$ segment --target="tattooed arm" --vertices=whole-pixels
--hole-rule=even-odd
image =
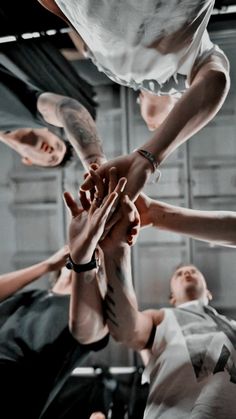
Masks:
[[[69,192],[64,193],[65,202],[70,211],[71,217],[68,242],[70,256],[73,262],[78,265],[84,265],[91,261],[100,239],[104,231],[106,221],[111,214],[117,200],[120,196],[126,181],[123,177],[114,187],[114,190],[108,194],[100,205],[96,199],[93,200],[88,211],[79,206]],[[99,290],[96,274],[95,266],[92,270],[78,273],[72,270],[72,288],[70,302],[70,308],[69,327],[72,334],[80,343],[85,344],[96,342],[106,335],[108,332],[103,315],[102,299]]]
[[[152,340],[154,336],[155,326],[160,323],[162,315],[160,311],[154,310],[150,310],[143,312],[139,311],[132,280],[130,251],[130,244],[133,244],[134,236],[137,235],[139,228],[139,219],[134,205],[127,196],[121,203],[122,217],[112,229],[109,234],[100,244],[104,252],[105,267],[108,280],[108,288],[105,303],[107,322],[108,327],[112,336],[117,340],[125,344],[129,347],[138,350],[151,347]]]
[[[106,161],[106,160],[102,147],[102,143],[97,132],[95,122],[85,107],[76,100],[71,98],[47,92],[41,94],[38,99],[37,106],[38,110],[41,114],[46,122],[56,126],[64,128],[66,134],[76,153],[79,157],[85,169],[87,169],[91,163],[96,163],[100,165]]]

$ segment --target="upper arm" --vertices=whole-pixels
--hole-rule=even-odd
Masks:
[[[223,52],[217,53],[217,51],[215,51],[204,59],[202,62],[202,60],[196,61],[196,62],[192,70],[192,72],[190,78],[190,83],[193,84],[197,82],[198,82],[198,80],[202,78],[206,78],[209,74],[215,74],[215,75],[220,77],[221,76],[229,82],[229,62],[227,58]]]
[[[163,311],[159,310],[147,310],[142,312],[138,312],[136,323],[130,335],[125,343],[131,348],[136,350],[151,349],[155,335],[155,330],[159,323],[160,324],[163,319]]]
[[[84,108],[78,101],[70,97],[64,96],[49,92],[46,92],[41,94],[38,98],[37,105],[37,109],[41,114],[45,121],[55,126],[63,127],[62,114],[64,110],[68,109],[78,111]]]

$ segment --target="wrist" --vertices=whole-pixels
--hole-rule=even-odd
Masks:
[[[154,173],[157,169],[159,165],[158,161],[156,159],[154,154],[153,154],[149,151],[146,149],[140,148],[136,150],[142,157],[148,161],[152,169],[152,173]]]
[[[150,162],[139,153],[138,150],[134,150],[132,154],[134,159],[137,164],[143,168],[143,170],[147,172],[147,174],[150,174],[150,176],[153,172],[153,167]]]
[[[88,262],[81,264],[75,263],[70,254],[68,257],[68,259],[66,265],[67,268],[72,270],[78,273],[90,271],[96,268],[97,268],[97,260],[96,256],[95,251],[94,252],[89,262]]]
[[[125,256],[129,256],[131,251],[129,244],[124,242],[124,243],[117,245],[113,247],[106,248],[104,252],[104,256],[110,258],[111,256],[117,261],[124,258]]]

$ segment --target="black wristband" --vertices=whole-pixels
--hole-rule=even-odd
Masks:
[[[67,269],[73,270],[77,273],[79,273],[89,271],[96,268],[97,267],[97,263],[95,255],[95,250],[94,252],[91,261],[85,264],[75,264],[71,258],[70,254],[68,257],[68,262],[67,260],[66,265]]]
[[[157,169],[159,165],[159,164],[156,160],[154,155],[148,151],[143,149],[136,149],[137,152],[149,161],[153,169],[153,171],[154,173]]]

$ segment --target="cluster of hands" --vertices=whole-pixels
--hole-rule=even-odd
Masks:
[[[106,182],[96,170],[96,165],[92,165],[91,169],[84,177],[89,176],[91,189],[87,192],[81,189],[79,190],[80,206],[76,201],[72,195],[68,192],[64,192],[64,201],[71,214],[71,220],[69,230],[68,244],[71,258],[75,264],[85,264],[91,261],[95,249],[98,245],[105,252],[113,252],[120,247],[132,246],[136,241],[141,225],[139,213],[136,206],[124,191],[127,183],[127,177],[118,178],[117,170],[114,166],[109,169],[109,176]]]

